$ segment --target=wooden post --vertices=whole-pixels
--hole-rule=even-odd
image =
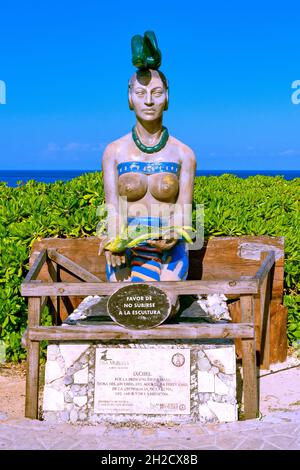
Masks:
[[[51,296],[50,299],[50,312],[52,316],[52,320],[54,325],[59,325],[60,323],[60,303],[59,305],[60,299],[56,296]],[[57,282],[58,280],[58,266],[48,258],[47,259],[48,272],[50,277],[50,278],[53,282]]]
[[[242,339],[242,354],[243,376],[244,407],[245,417],[246,419],[257,418],[259,410],[258,387],[256,356],[255,337],[251,339]],[[241,311],[241,321],[254,324],[254,300],[252,295],[241,295],[240,299]]]
[[[40,343],[28,339],[27,345],[27,363],[26,386],[25,415],[27,418],[36,419],[38,418],[38,404],[39,382],[39,365]],[[39,326],[40,324],[41,299],[38,297],[29,297],[28,302],[28,328],[30,333],[30,327]]]
[[[272,296],[272,292],[273,282],[275,263],[275,258],[274,263],[267,274],[264,278],[261,284],[259,289],[260,297],[260,364],[263,369],[269,369],[270,363],[270,304]],[[261,263],[263,263],[268,256],[268,252],[261,252]]]

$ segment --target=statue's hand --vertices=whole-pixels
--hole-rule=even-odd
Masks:
[[[105,235],[99,237],[100,239],[100,243],[98,252],[98,256],[100,256],[103,252],[105,248],[106,243],[109,241],[108,237]]]
[[[112,267],[120,266],[126,262],[125,257],[125,253],[113,253],[109,250],[105,250],[105,245],[110,241],[112,241],[106,236],[101,236],[100,239],[100,243],[98,253],[98,255],[100,255],[104,252],[106,259],[106,260],[108,264],[114,266]]]
[[[153,240],[149,239],[148,241],[147,239],[147,243],[152,246],[160,249],[163,251],[168,250],[174,247],[178,240],[177,239],[173,239],[167,240],[168,239]]]
[[[108,264],[114,266],[112,267],[120,266],[126,262],[125,258],[125,254],[119,253],[113,253],[107,250],[106,249],[105,254],[106,260]]]

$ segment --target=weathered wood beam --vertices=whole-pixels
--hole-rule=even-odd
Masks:
[[[41,297],[41,311],[42,311],[44,307],[48,304],[49,296],[43,296],[45,297]]]
[[[267,275],[264,279],[260,287],[260,311],[261,333],[260,361],[263,368],[268,370],[270,365],[270,310],[272,294],[273,280],[274,274],[275,264],[274,264]],[[267,255],[265,252],[261,254],[261,259],[263,262]]]
[[[66,269],[74,275],[87,282],[97,282],[99,283],[103,281],[90,272],[67,257],[59,253],[54,248],[48,248],[48,255],[51,260],[55,262],[59,265]]]
[[[258,381],[257,376],[256,355],[255,338],[248,339],[242,338],[242,355],[243,377],[244,407],[244,411],[246,419],[256,418],[258,416],[259,406]],[[252,295],[242,295],[240,299],[241,311],[241,321],[254,325],[254,300]]]
[[[258,292],[258,280],[250,277],[248,280],[236,280],[232,281],[224,280],[216,281],[212,280],[186,281],[161,281],[149,282],[149,284],[169,292],[175,293],[179,295],[194,294],[211,294],[215,293],[232,294],[250,294]],[[67,283],[63,282],[57,283],[51,283],[43,282],[36,285],[29,283],[23,283],[21,287],[21,292],[23,296],[43,296],[47,295],[54,296],[77,296],[100,295],[110,295],[120,288],[128,286],[128,282],[77,283]]]
[[[26,418],[37,419],[38,417],[38,403],[39,381],[39,362],[40,344],[36,342],[31,341],[27,333],[27,362],[26,385],[25,414]],[[28,332],[30,332],[31,327],[37,327],[40,323],[40,298],[35,297],[29,298],[28,309]]]
[[[274,251],[271,251],[267,252],[267,255],[263,255],[261,252],[261,259],[265,256],[266,256],[262,263],[259,269],[256,273],[254,277],[254,278],[258,280],[258,287],[260,287],[272,267],[275,263],[275,253]]]
[[[53,340],[51,341],[88,340],[129,340],[154,339],[158,340],[169,339],[188,339],[211,338],[254,338],[254,329],[253,324],[247,323],[193,324],[180,323],[178,324],[165,324],[152,329],[144,330],[130,330],[111,322],[101,322],[101,326],[93,325],[76,325],[72,326],[66,325],[58,327],[34,327],[29,330],[29,337],[32,341]]]
[[[49,301],[50,307],[50,313],[51,313],[54,325],[58,325],[59,324],[60,316],[60,298],[56,296],[50,296],[50,303]],[[52,261],[48,256],[47,260],[47,264],[48,272],[50,279],[54,282],[58,282],[59,280],[59,269],[56,263],[52,262]]]
[[[27,283],[36,279],[37,278],[40,271],[47,258],[47,251],[48,250],[45,249],[41,250],[34,262],[32,266],[26,276],[23,282]]]

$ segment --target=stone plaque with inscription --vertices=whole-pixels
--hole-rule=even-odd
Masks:
[[[96,349],[95,379],[94,412],[105,414],[143,414],[147,415],[166,414],[177,415],[190,414],[190,349],[177,349],[157,348],[145,349],[103,348]]]
[[[120,288],[113,294],[109,298],[107,306],[108,312],[112,319],[119,324],[130,329],[144,329],[156,327],[166,320],[170,313],[171,309],[170,302],[166,293],[162,290],[156,287],[141,283],[137,283]]]

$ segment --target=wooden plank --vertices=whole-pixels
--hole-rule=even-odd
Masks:
[[[252,264],[248,265],[246,264],[234,265],[230,264],[226,265],[216,262],[212,265],[204,263],[196,274],[195,265],[190,265],[190,270],[188,280],[195,280],[199,279],[204,280],[216,280],[221,278],[224,280],[229,280],[238,279],[242,276],[251,276],[253,277],[259,268],[259,264]],[[277,298],[282,300],[284,283],[284,270],[283,266],[277,266],[275,263],[275,267],[273,283],[273,298]],[[67,282],[65,276],[61,279]]]
[[[259,269],[256,273],[254,277],[258,280],[259,284],[259,288],[273,266],[275,262],[275,253],[276,252],[272,251],[268,253],[264,252],[261,254],[263,261]]]
[[[277,238],[279,245],[275,242],[273,244],[274,237],[268,237],[268,241],[266,244],[266,239],[263,243],[252,240],[249,242],[238,242],[238,254],[241,258],[251,260],[255,260],[260,261],[261,257],[261,253],[265,251],[269,252],[274,251],[275,256],[275,260],[278,261],[283,262],[284,252],[283,247],[284,249],[284,237]]]
[[[74,275],[87,282],[103,282],[99,278],[81,266],[76,263],[65,256],[57,252],[55,249],[49,248],[48,253],[50,259],[68,270]]]
[[[270,270],[264,278],[261,284],[260,291],[260,305],[261,327],[261,334],[260,357],[260,362],[263,369],[269,369],[270,363],[270,304],[272,297],[273,276],[274,272],[274,263],[270,269]],[[262,253],[261,256],[262,265],[268,258],[267,253]]]
[[[42,311],[44,307],[48,304],[49,297],[47,296],[43,296],[45,297],[41,297],[41,311]]]
[[[258,281],[252,278],[230,281],[170,281],[156,281],[147,283],[154,286],[179,295],[194,294],[213,294],[211,293],[235,294],[258,293],[257,285]],[[23,283],[21,286],[21,292],[23,296],[33,296],[58,295],[56,296],[79,295],[85,296],[92,295],[111,295],[118,289],[122,287],[128,286],[128,282],[94,283],[46,283],[42,282],[37,285],[30,283]]]
[[[36,258],[32,266],[26,276],[24,280],[25,283],[32,281],[36,279],[37,279],[39,273],[46,260],[47,256],[47,251],[46,249],[42,249]]]
[[[282,266],[284,262],[284,237],[260,236],[238,236],[234,237],[212,237],[204,242],[202,250],[193,250],[189,251],[190,259],[192,261],[200,255],[210,264],[215,261],[219,262],[223,262],[224,265],[228,264],[228,258],[234,264],[236,263],[241,264],[249,262],[258,265],[260,260],[260,251],[263,251],[264,245],[270,246],[270,248],[275,248],[277,253],[277,264]],[[44,248],[56,248],[61,253],[69,257],[79,264],[86,266],[78,260],[88,258],[87,266],[91,267],[91,272],[93,272],[91,261],[94,260],[93,266],[97,267],[99,259],[105,260],[103,256],[97,256],[99,245],[99,237],[87,237],[74,239],[46,238],[42,240],[34,242],[32,249],[34,250]],[[250,250],[243,249],[249,243],[255,247],[251,256],[246,253]]]
[[[189,276],[189,280],[200,279],[208,279],[208,276],[218,277],[221,272],[223,278],[225,274],[227,279],[238,278],[240,274],[247,275],[254,275],[260,265],[258,249],[254,250],[258,258],[245,258],[243,252],[239,249],[246,243],[273,247],[283,255],[276,260],[276,268],[283,268],[284,260],[283,237],[275,237],[263,236],[259,237],[247,236],[242,237],[213,237],[205,242],[203,248],[200,250],[189,251],[189,259],[190,263]],[[49,238],[34,242],[33,249],[54,248],[104,281],[106,280],[105,269],[105,256],[98,256],[99,241],[99,237],[87,237],[89,238],[69,239]],[[72,279],[70,274],[63,272],[61,281],[71,281]],[[224,267],[224,272],[220,269],[220,265]],[[244,270],[243,274],[240,269]]]
[[[54,325],[58,325],[59,324],[60,314],[60,301],[58,297],[56,296],[50,296],[50,312],[52,316],[52,320]],[[57,282],[59,279],[58,270],[59,270],[58,266],[54,263],[48,258],[47,261],[47,279],[50,278],[53,282]]]
[[[270,307],[270,363],[283,362],[285,361],[287,356],[288,342],[286,331],[287,320],[288,312],[288,308],[284,306],[280,302],[272,300]]]
[[[30,340],[28,332],[27,350],[27,362],[26,385],[25,414],[26,418],[37,419],[38,417],[38,403],[39,381],[39,364],[40,344]],[[40,325],[40,299],[36,297],[28,298],[28,331],[33,327]]]
[[[282,305],[280,299],[273,299],[270,303],[270,363],[285,362],[287,355],[287,346],[288,348],[286,329],[288,309]],[[260,311],[261,307],[259,298],[254,298],[255,312],[255,317],[258,311],[259,315],[255,318],[256,346],[257,353],[260,354],[261,341],[260,340],[261,330]],[[231,317],[234,322],[241,322],[241,316],[240,299],[228,305]],[[236,350],[238,357],[242,357],[242,351],[241,340],[237,339],[235,340]],[[260,367],[263,368],[261,363]]]
[[[242,353],[243,375],[244,408],[244,411],[246,419],[256,418],[258,416],[259,408],[258,385],[257,372],[256,359],[255,338],[251,339],[242,339]],[[241,309],[241,314],[242,322],[254,323],[254,305],[252,296],[242,295],[240,299]]]
[[[269,275],[268,275],[261,284],[260,289],[260,315],[261,325],[260,332],[261,336],[260,353],[260,363],[263,369],[269,369],[270,361],[270,346],[269,342],[270,338],[270,323],[269,321],[270,317],[269,312],[270,302],[268,285]]]
[[[233,323],[222,323],[210,324],[202,323],[198,324],[194,323],[164,324],[152,329],[144,330],[130,330],[111,322],[101,322],[101,326],[93,325],[78,325],[72,326],[66,325],[58,327],[35,327],[30,329],[29,336],[32,341],[50,340],[54,341],[85,340],[142,340],[151,339],[159,340],[168,339],[188,339],[211,338],[234,338],[238,337],[247,338],[254,338],[254,332],[253,326],[249,323],[231,324]]]
[[[284,260],[283,237],[258,237],[248,236],[246,237],[213,237],[205,242],[203,249],[189,252],[189,262],[190,266],[188,280],[195,280],[200,279],[205,280],[218,279],[222,278],[227,280],[238,279],[240,275],[249,276],[253,276],[260,267],[259,254],[262,246],[271,247],[275,247],[278,252],[282,253],[282,256],[276,260],[273,289],[274,297],[282,298],[283,290],[283,264]],[[66,256],[95,275],[101,280],[106,281],[105,266],[105,256],[98,256],[99,239],[96,236],[82,239],[46,239],[34,242],[34,248],[53,247]],[[250,260],[242,256],[249,256],[247,249],[244,254],[239,252],[239,247],[243,247],[246,244],[256,247],[252,251]],[[61,271],[61,281],[66,282],[74,282],[74,277],[66,271]],[[48,274],[43,269],[40,276],[41,279],[48,280]],[[75,309],[81,300],[79,299],[70,299]]]

